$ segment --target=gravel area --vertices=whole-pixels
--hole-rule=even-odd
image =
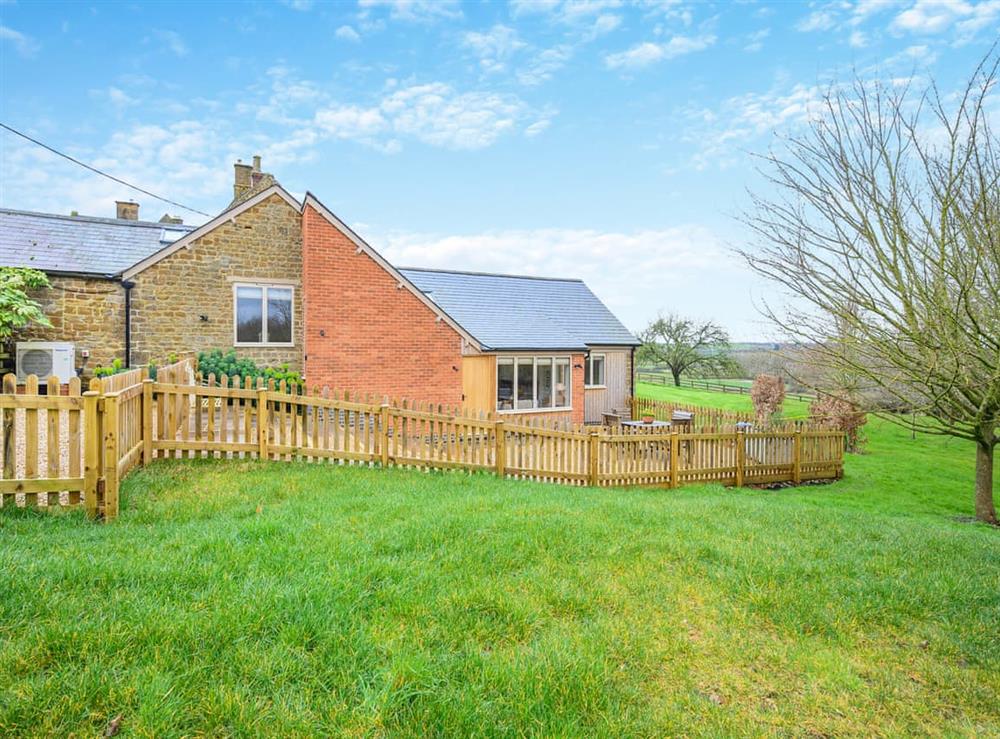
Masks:
[[[38,438],[37,477],[69,477],[70,457],[71,452],[69,434],[69,411],[54,411],[38,410],[37,414],[38,418]],[[14,437],[15,465],[15,479],[25,478],[26,426],[26,411],[18,408],[15,412]],[[59,458],[58,471],[54,475],[49,471],[48,452],[49,447],[48,416],[50,412],[59,414]],[[81,414],[80,435],[80,447],[74,451],[80,461],[79,470],[82,477],[83,424]],[[68,504],[68,493],[62,491],[59,496],[60,505]],[[15,499],[17,505],[25,505],[25,494],[18,494]],[[48,504],[46,495],[38,495],[38,505],[43,506]]]

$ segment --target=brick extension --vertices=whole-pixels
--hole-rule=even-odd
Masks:
[[[452,405],[462,403],[461,336],[406,288],[400,288],[397,279],[363,251],[359,252],[353,241],[309,204],[302,215],[305,373],[309,383]]]

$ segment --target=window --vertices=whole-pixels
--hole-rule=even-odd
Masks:
[[[571,375],[569,358],[565,357],[497,357],[497,410],[531,410],[566,409],[570,407],[570,387]]]
[[[586,357],[585,364],[585,385],[589,387],[600,387],[605,385],[605,360],[606,358],[604,354],[590,354]]]
[[[234,286],[235,345],[293,345],[292,321],[293,317],[293,288],[289,286],[281,286],[238,284]]]

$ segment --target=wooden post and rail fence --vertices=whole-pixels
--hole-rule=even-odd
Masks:
[[[301,388],[213,376],[197,381],[189,365],[165,373],[162,367],[155,382],[141,373],[129,384],[119,380],[110,388],[97,380],[81,395],[78,382],[70,384],[68,397],[52,394],[57,382],[48,383],[50,395],[37,395],[37,379],[18,394],[9,375],[0,398],[3,462],[0,493],[4,505],[84,506],[89,516],[112,521],[118,514],[120,481],[135,468],[163,458],[252,458],[277,461],[289,460],[422,469],[487,471],[501,477],[590,486],[677,486],[711,481],[733,486],[839,478],[842,474],[844,439],[842,432],[802,427],[761,430],[727,427],[654,430],[624,427],[556,427],[553,423],[528,422],[524,416],[476,414],[442,406],[320,390],[307,394]],[[39,411],[44,412],[48,434],[39,434]],[[42,443],[47,463],[44,473],[38,468]],[[651,407],[639,397],[633,401],[637,409]]]
[[[741,384],[719,380],[703,380],[683,377],[680,381],[680,387],[732,394],[749,395],[751,391],[751,385]],[[674,381],[669,372],[649,369],[638,369],[637,374],[637,381],[646,383],[664,386],[674,386]],[[786,390],[786,398],[807,402],[815,401],[818,397],[815,393]]]

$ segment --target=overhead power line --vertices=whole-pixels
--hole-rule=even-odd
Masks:
[[[0,121],[0,127],[69,161],[108,179],[149,196],[155,199],[210,218],[211,214],[190,207],[151,192],[98,169],[56,149]]]

